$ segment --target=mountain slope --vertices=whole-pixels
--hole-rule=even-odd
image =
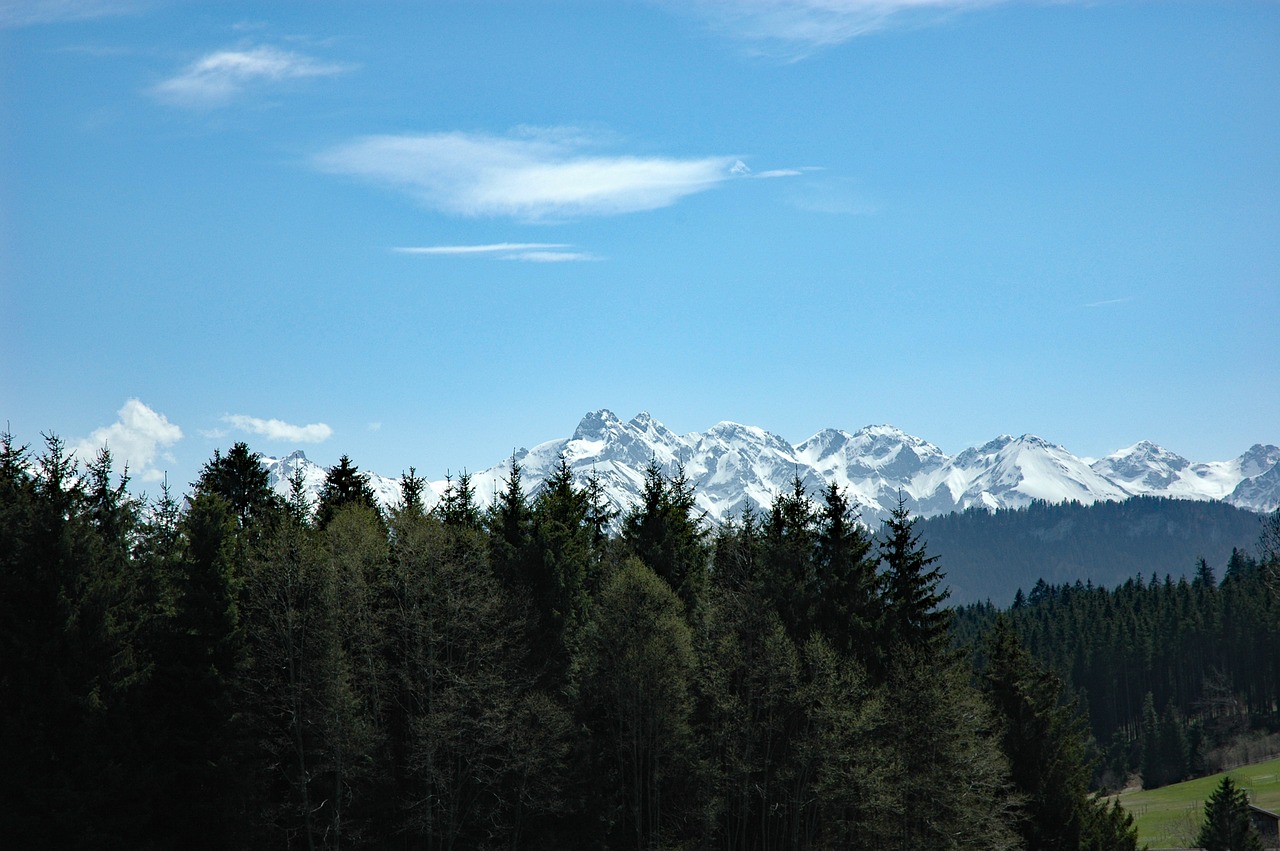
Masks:
[[[697,504],[711,522],[723,522],[748,508],[763,512],[797,475],[814,496],[831,481],[844,488],[873,526],[902,498],[915,514],[926,517],[973,508],[993,510],[1026,506],[1037,500],[1049,503],[1119,501],[1140,495],[1221,501],[1254,511],[1271,511],[1280,505],[1280,447],[1258,444],[1230,461],[1194,463],[1145,440],[1091,464],[1061,447],[1033,435],[1003,436],[950,457],[931,443],[888,425],[867,426],[853,433],[827,428],[796,445],[764,429],[725,421],[703,432],[677,435],[645,411],[626,422],[604,409],[584,415],[572,435],[517,451],[512,458],[471,475],[477,499],[486,506],[504,488],[512,460],[521,465],[526,492],[532,495],[563,457],[580,483],[595,475],[610,506],[622,514],[638,500],[647,464],[655,460],[668,475],[681,466],[695,489]],[[293,469],[302,469],[307,488],[315,495],[323,481],[325,471],[298,451],[284,457],[264,459],[275,488],[286,494]],[[399,500],[398,480],[371,474],[371,485],[385,505]],[[448,481],[430,482],[425,497],[429,507],[444,494]]]

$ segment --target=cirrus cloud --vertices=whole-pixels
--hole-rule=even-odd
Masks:
[[[193,62],[179,73],[159,83],[151,89],[152,95],[165,103],[186,108],[211,108],[225,105],[252,86],[286,80],[339,74],[349,70],[349,66],[322,62],[302,54],[265,45],[251,48],[222,50],[210,53]]]
[[[396,247],[392,250],[398,253],[433,256],[495,256],[501,259],[540,263],[593,261],[601,258],[588,252],[572,250],[574,245],[566,243],[504,243],[459,245],[415,246]]]
[[[318,168],[402,190],[433,209],[462,216],[509,216],[530,221],[594,215],[610,215],[657,209],[671,205],[684,197],[710,189],[731,178],[735,157],[713,156],[689,158],[603,154],[592,151],[592,141],[569,128],[528,129],[506,136],[459,132],[365,136],[322,153],[314,160]]]
[[[294,425],[278,419],[263,419],[239,414],[225,415],[222,420],[234,428],[246,432],[262,436],[270,440],[298,443],[321,443],[333,435],[331,427],[323,423],[316,423],[303,426]]]
[[[683,6],[727,34],[755,43],[762,52],[790,59],[800,59],[819,49],[892,27],[932,23],[949,15],[1027,0],[695,0],[693,6]]]
[[[119,409],[117,422],[95,430],[92,434],[76,443],[71,449],[81,460],[88,460],[104,447],[111,452],[113,461],[134,471],[144,482],[155,482],[163,480],[164,471],[156,466],[156,460],[175,461],[171,453],[163,451],[183,438],[182,428],[168,421],[165,415],[154,410],[136,398],[131,398]]]

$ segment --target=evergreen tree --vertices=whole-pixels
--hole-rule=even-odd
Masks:
[[[270,486],[268,472],[261,462],[261,453],[251,452],[246,443],[237,441],[224,457],[216,448],[212,458],[204,464],[193,487],[196,494],[216,494],[225,500],[242,529],[268,517],[282,506],[282,501]]]
[[[1263,851],[1261,840],[1252,822],[1247,793],[1236,785],[1228,774],[1223,779],[1205,806],[1205,818],[1195,844],[1206,851]]]
[[[790,635],[798,642],[806,640],[812,628],[817,595],[817,578],[815,564],[816,514],[802,481],[798,475],[793,478],[790,491],[784,491],[776,497],[762,527],[760,567],[758,574],[765,597],[772,601]]]
[[[488,534],[491,567],[495,575],[510,589],[527,594],[529,589],[532,530],[532,514],[522,487],[522,467],[512,455],[505,489],[499,492],[487,515],[485,524]]]
[[[880,543],[880,558],[884,566],[883,587],[887,644],[891,647],[901,645],[922,649],[939,649],[946,643],[951,616],[950,610],[938,607],[946,600],[947,592],[938,590],[943,574],[937,564],[939,557],[928,555],[905,504],[905,499],[900,496],[897,504],[883,524]]]
[[[599,565],[590,518],[591,509],[586,493],[575,485],[565,457],[562,453],[555,469],[542,485],[534,502],[526,580],[537,616],[536,637],[533,646],[550,684],[564,682],[568,663],[588,614],[590,605],[590,589],[595,583]]]
[[[316,520],[318,528],[322,529],[326,527],[340,508],[352,504],[365,506],[381,516],[375,495],[369,482],[368,474],[360,472],[347,455],[340,456],[339,464],[329,469],[320,493]]]
[[[693,707],[691,689],[694,666],[692,639],[681,601],[661,578],[639,561],[632,559],[606,581],[573,667],[582,721],[590,736],[595,782],[589,792],[589,811],[599,819],[600,845],[647,849],[675,845],[696,835],[698,810],[692,784],[694,763],[690,718]]]
[[[475,530],[481,527],[481,511],[475,500],[475,493],[470,474],[463,470],[455,484],[451,476],[446,476],[446,488],[441,500],[436,509],[442,521],[447,525]]]
[[[401,495],[401,501],[399,507],[399,512],[417,515],[425,514],[425,506],[423,496],[426,485],[425,480],[421,477],[417,476],[415,468],[411,466],[407,472],[402,474],[400,481]]]
[[[815,566],[814,625],[832,647],[844,654],[857,653],[864,658],[879,624],[880,612],[876,584],[876,561],[872,556],[872,542],[841,489],[833,483],[825,490],[823,504],[818,513],[815,547]]]
[[[1086,727],[1073,705],[1062,703],[1062,684],[1058,677],[1040,667],[1020,644],[1009,620],[999,615],[986,644],[987,667],[983,677],[983,688],[1000,724],[1000,742],[1009,763],[1015,790],[1020,797],[1018,829],[1027,847],[1049,851],[1074,851],[1106,821],[1092,811],[1098,808],[1089,792],[1089,764],[1086,754]]]
[[[693,489],[686,478],[682,466],[669,482],[654,458],[647,465],[640,503],[624,519],[622,530],[622,540],[636,556],[672,587],[691,612],[705,591],[706,563],[709,555],[706,543],[706,533],[696,509]]]

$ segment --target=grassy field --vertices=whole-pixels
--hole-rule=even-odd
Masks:
[[[1204,804],[1221,781],[1222,773],[1153,790],[1124,792],[1118,796],[1122,805],[1133,815],[1138,826],[1140,846],[1146,843],[1151,849],[1192,847],[1202,821]],[[1280,811],[1280,759],[1235,768],[1229,772],[1235,782],[1249,792],[1251,803],[1270,811]]]

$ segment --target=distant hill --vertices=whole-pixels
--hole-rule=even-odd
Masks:
[[[989,600],[1001,607],[1011,604],[1019,588],[1028,593],[1040,578],[1053,585],[1085,580],[1109,588],[1133,577],[1170,574],[1175,578],[1192,575],[1200,556],[1221,576],[1234,547],[1253,554],[1259,536],[1261,515],[1222,502],[1183,500],[1146,496],[1084,505],[1074,502],[1051,504],[1038,500],[1023,508],[988,511],[977,509],[920,519],[917,527],[932,554],[939,556],[952,593],[948,602],[954,605]]]

